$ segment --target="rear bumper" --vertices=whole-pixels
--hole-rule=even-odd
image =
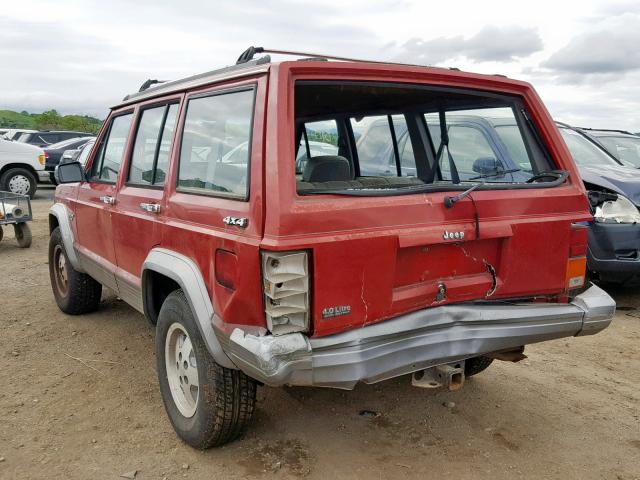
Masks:
[[[50,180],[50,172],[49,172],[45,170],[38,170],[36,172],[38,176],[38,181],[41,182],[49,182]]]
[[[610,224],[593,222],[589,229],[589,237],[588,266],[591,271],[597,272],[601,280],[616,283],[640,283],[640,225],[633,224]]]
[[[277,336],[254,336],[237,329],[227,338],[219,338],[229,358],[248,375],[268,385],[294,385],[317,386],[351,389],[359,382],[372,383],[430,367],[484,354],[563,337],[594,334],[608,327],[615,312],[615,302],[608,294],[596,286],[592,286],[568,304],[464,304],[425,309],[360,329],[320,338],[309,338],[299,333]]]

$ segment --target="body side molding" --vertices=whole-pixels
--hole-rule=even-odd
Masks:
[[[75,249],[75,240],[70,221],[70,215],[71,213],[67,206],[62,203],[56,203],[49,209],[49,215],[56,218],[61,231],[63,242],[66,252],[67,257],[75,270],[85,273],[81,265],[79,258]]]
[[[209,351],[219,365],[228,368],[237,369],[222,348],[213,328],[212,320],[214,313],[212,304],[203,278],[199,268],[193,260],[179,253],[163,248],[154,248],[149,253],[142,266],[142,288],[143,298],[145,298],[146,280],[145,271],[153,271],[172,279],[181,287],[185,294],[196,319],[201,334]]]

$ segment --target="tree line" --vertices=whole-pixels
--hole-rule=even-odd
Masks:
[[[20,128],[38,130],[67,130],[80,131],[90,133],[97,133],[102,125],[102,120],[90,116],[82,115],[61,115],[54,109],[37,114],[29,113],[25,111],[19,112],[8,110],[0,110],[0,128]]]

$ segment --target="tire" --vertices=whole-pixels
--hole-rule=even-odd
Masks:
[[[0,241],[2,241],[3,237],[3,229],[0,225]]]
[[[27,195],[31,198],[34,197],[37,187],[37,181],[32,172],[24,168],[9,168],[0,178],[0,190],[8,191],[17,194]]]
[[[240,371],[226,368],[217,364],[207,349],[183,291],[179,289],[168,295],[161,307],[156,328],[156,357],[161,395],[172,426],[179,437],[193,448],[204,449],[222,445],[232,441],[242,435],[250,422],[255,407],[256,391],[256,382]]]
[[[494,359],[489,357],[483,356],[479,356],[465,360],[465,376],[470,377],[478,374],[487,369],[492,363]]]
[[[49,243],[49,265],[50,279],[55,300],[59,308],[65,313],[72,315],[78,315],[96,311],[101,300],[102,285],[86,274],[76,271],[69,261],[62,239],[60,228],[56,227],[52,232]]]
[[[14,224],[14,230],[15,236],[17,243],[20,248],[29,248],[32,243],[32,233],[30,228],[27,223],[20,223],[18,224]]]

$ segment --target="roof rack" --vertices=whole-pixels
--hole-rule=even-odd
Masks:
[[[167,80],[147,79],[141,86],[139,90],[139,92],[143,92],[149,88],[153,85],[167,82]]]
[[[626,134],[631,135],[636,135],[633,133],[625,130],[617,129],[606,129],[596,128],[580,127],[576,127],[582,130],[591,131],[592,131],[613,132]]]
[[[251,46],[242,53],[236,62],[236,65],[245,63],[253,59],[256,54],[267,53],[285,55],[306,57],[307,59],[311,59],[324,61],[329,60],[334,60],[352,62],[359,62],[384,64],[395,63],[393,62],[388,62],[353,58],[320,54],[305,52],[293,51],[274,49],[269,49],[262,47],[255,47]],[[414,65],[418,67],[422,65]]]

